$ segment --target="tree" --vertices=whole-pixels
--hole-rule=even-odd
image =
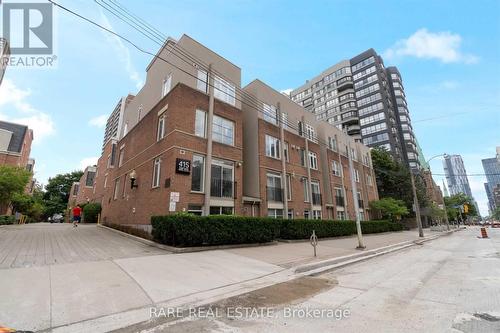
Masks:
[[[412,209],[413,205],[413,196],[410,172],[406,166],[399,162],[394,160],[392,156],[383,148],[373,148],[371,151],[371,155],[376,178],[378,193],[381,198],[396,198],[403,201],[408,209]],[[418,174],[414,176],[417,195],[419,201],[419,205],[423,207],[427,205],[428,201],[426,194],[425,184],[422,177]]]
[[[45,203],[43,199],[43,192],[39,189],[35,188],[32,194],[20,193],[15,194],[12,199],[11,203],[15,211],[19,212],[32,218],[33,221],[38,221],[42,220],[45,210]]]
[[[31,173],[24,168],[16,167],[5,165],[0,165],[0,206],[5,206],[9,204],[14,196],[17,194],[23,193],[30,179]]]
[[[495,220],[500,220],[500,207],[497,207],[493,213],[492,214],[492,218],[497,219]]]
[[[472,199],[463,193],[459,193],[449,197],[445,197],[444,199],[448,214],[448,218],[451,220],[456,220],[461,213],[461,217],[468,216],[472,216],[470,217],[478,216],[478,213],[473,203]],[[468,213],[463,212],[464,205],[468,205]]]
[[[44,202],[45,200],[45,211],[46,215],[50,216],[56,213],[60,213],[65,211],[68,201],[71,187],[74,182],[78,182],[84,172],[80,171],[74,171],[70,173],[59,174],[52,178],[49,178],[48,183],[45,187]]]
[[[390,197],[386,197],[388,198],[383,198],[379,200],[370,202],[371,209],[379,210],[384,218],[388,218],[394,221],[398,220],[402,216],[408,215],[409,213],[404,201],[395,199]]]

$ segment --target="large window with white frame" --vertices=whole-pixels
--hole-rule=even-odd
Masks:
[[[354,178],[356,182],[359,182],[360,180],[359,175],[359,171],[356,169],[354,169]]]
[[[160,141],[165,135],[165,130],[166,116],[164,112],[158,119],[157,136],[157,141]]]
[[[291,179],[291,175],[287,174],[286,177],[286,186],[287,196],[287,200],[290,201],[292,200],[292,196]]]
[[[273,124],[277,125],[278,121],[277,110],[275,106],[266,104],[267,103],[263,103],[263,118],[264,120]]]
[[[197,109],[195,113],[195,135],[201,137],[206,138],[206,130],[207,126],[206,125],[207,113],[204,111]]]
[[[304,198],[304,202],[309,202],[310,200],[310,192],[309,183],[307,178],[303,178],[303,184]]]
[[[199,69],[198,68],[197,77],[197,89],[206,93],[207,93],[207,71],[206,71]]]
[[[341,170],[340,163],[334,160],[332,162],[332,172],[334,176],[342,177],[340,176],[342,175]]]
[[[236,89],[234,85],[230,83],[218,76],[215,76],[214,81],[214,97],[229,104],[234,106],[235,104],[235,91]]]
[[[234,145],[234,122],[218,116],[214,114],[213,119],[213,132],[212,136],[214,141],[225,144],[230,145]]]
[[[172,78],[172,74],[170,74],[164,79],[162,89],[162,97],[166,96],[169,92],[171,90]]]
[[[160,158],[156,158],[153,163],[152,188],[158,188],[160,185],[161,164],[161,160]]]
[[[318,169],[318,165],[317,154],[313,152],[309,152],[309,164],[310,168],[316,170]]]
[[[281,158],[280,151],[280,141],[279,139],[269,135],[265,135],[265,150],[266,156],[274,158],[279,159]]]
[[[205,167],[205,156],[193,154],[191,170],[191,190],[195,192],[203,192],[204,190]]]

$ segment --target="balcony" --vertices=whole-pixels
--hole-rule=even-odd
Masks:
[[[356,111],[352,111],[342,114],[342,123],[350,125],[351,124],[357,124],[359,120],[358,119],[358,115]]]
[[[354,124],[347,127],[347,131],[348,135],[352,135],[359,134],[360,132],[360,126],[358,124]]]
[[[231,181],[227,180],[217,179],[219,178],[213,178],[211,181],[211,190],[210,192],[212,197],[221,198],[228,198],[235,199],[236,197],[235,192],[236,194],[236,182]]]
[[[320,205],[322,204],[321,195],[320,193],[314,193],[313,191],[312,196],[312,201],[313,205]]]
[[[336,207],[337,206],[344,207],[345,205],[344,201],[344,197],[342,196],[335,196]]]
[[[266,187],[267,193],[267,199],[268,201],[283,202],[283,188],[279,187],[268,187],[270,186]]]

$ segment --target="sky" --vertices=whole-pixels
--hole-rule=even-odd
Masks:
[[[495,156],[495,146],[500,146],[500,1],[399,1],[338,0],[330,1],[253,0],[184,1],[156,0],[133,1],[120,0],[122,4],[167,35],[178,39],[184,32],[242,68],[242,86],[257,78],[282,91],[297,87],[339,61],[350,58],[372,47],[382,55],[386,66],[395,65],[401,71],[414,131],[427,159],[442,153],[462,155],[468,173],[483,173],[481,159]],[[8,68],[0,89],[0,119],[26,124],[35,130],[32,155],[36,160],[35,177],[44,184],[50,176],[79,169],[95,162],[101,151],[105,121],[121,96],[138,91],[145,79],[145,69],[152,58],[107,33],[58,9],[54,9],[54,37],[57,66],[53,68]],[[155,53],[158,47],[104,10],[91,0],[54,0],[129,38],[142,47]],[[487,215],[487,200],[483,185],[485,176],[473,176],[468,179],[482,215]],[[436,182],[441,185],[444,178],[441,157],[430,161]]]

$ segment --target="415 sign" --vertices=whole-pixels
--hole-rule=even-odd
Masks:
[[[191,165],[191,161],[189,160],[181,159],[177,158],[176,161],[176,173],[186,174],[190,174]]]

